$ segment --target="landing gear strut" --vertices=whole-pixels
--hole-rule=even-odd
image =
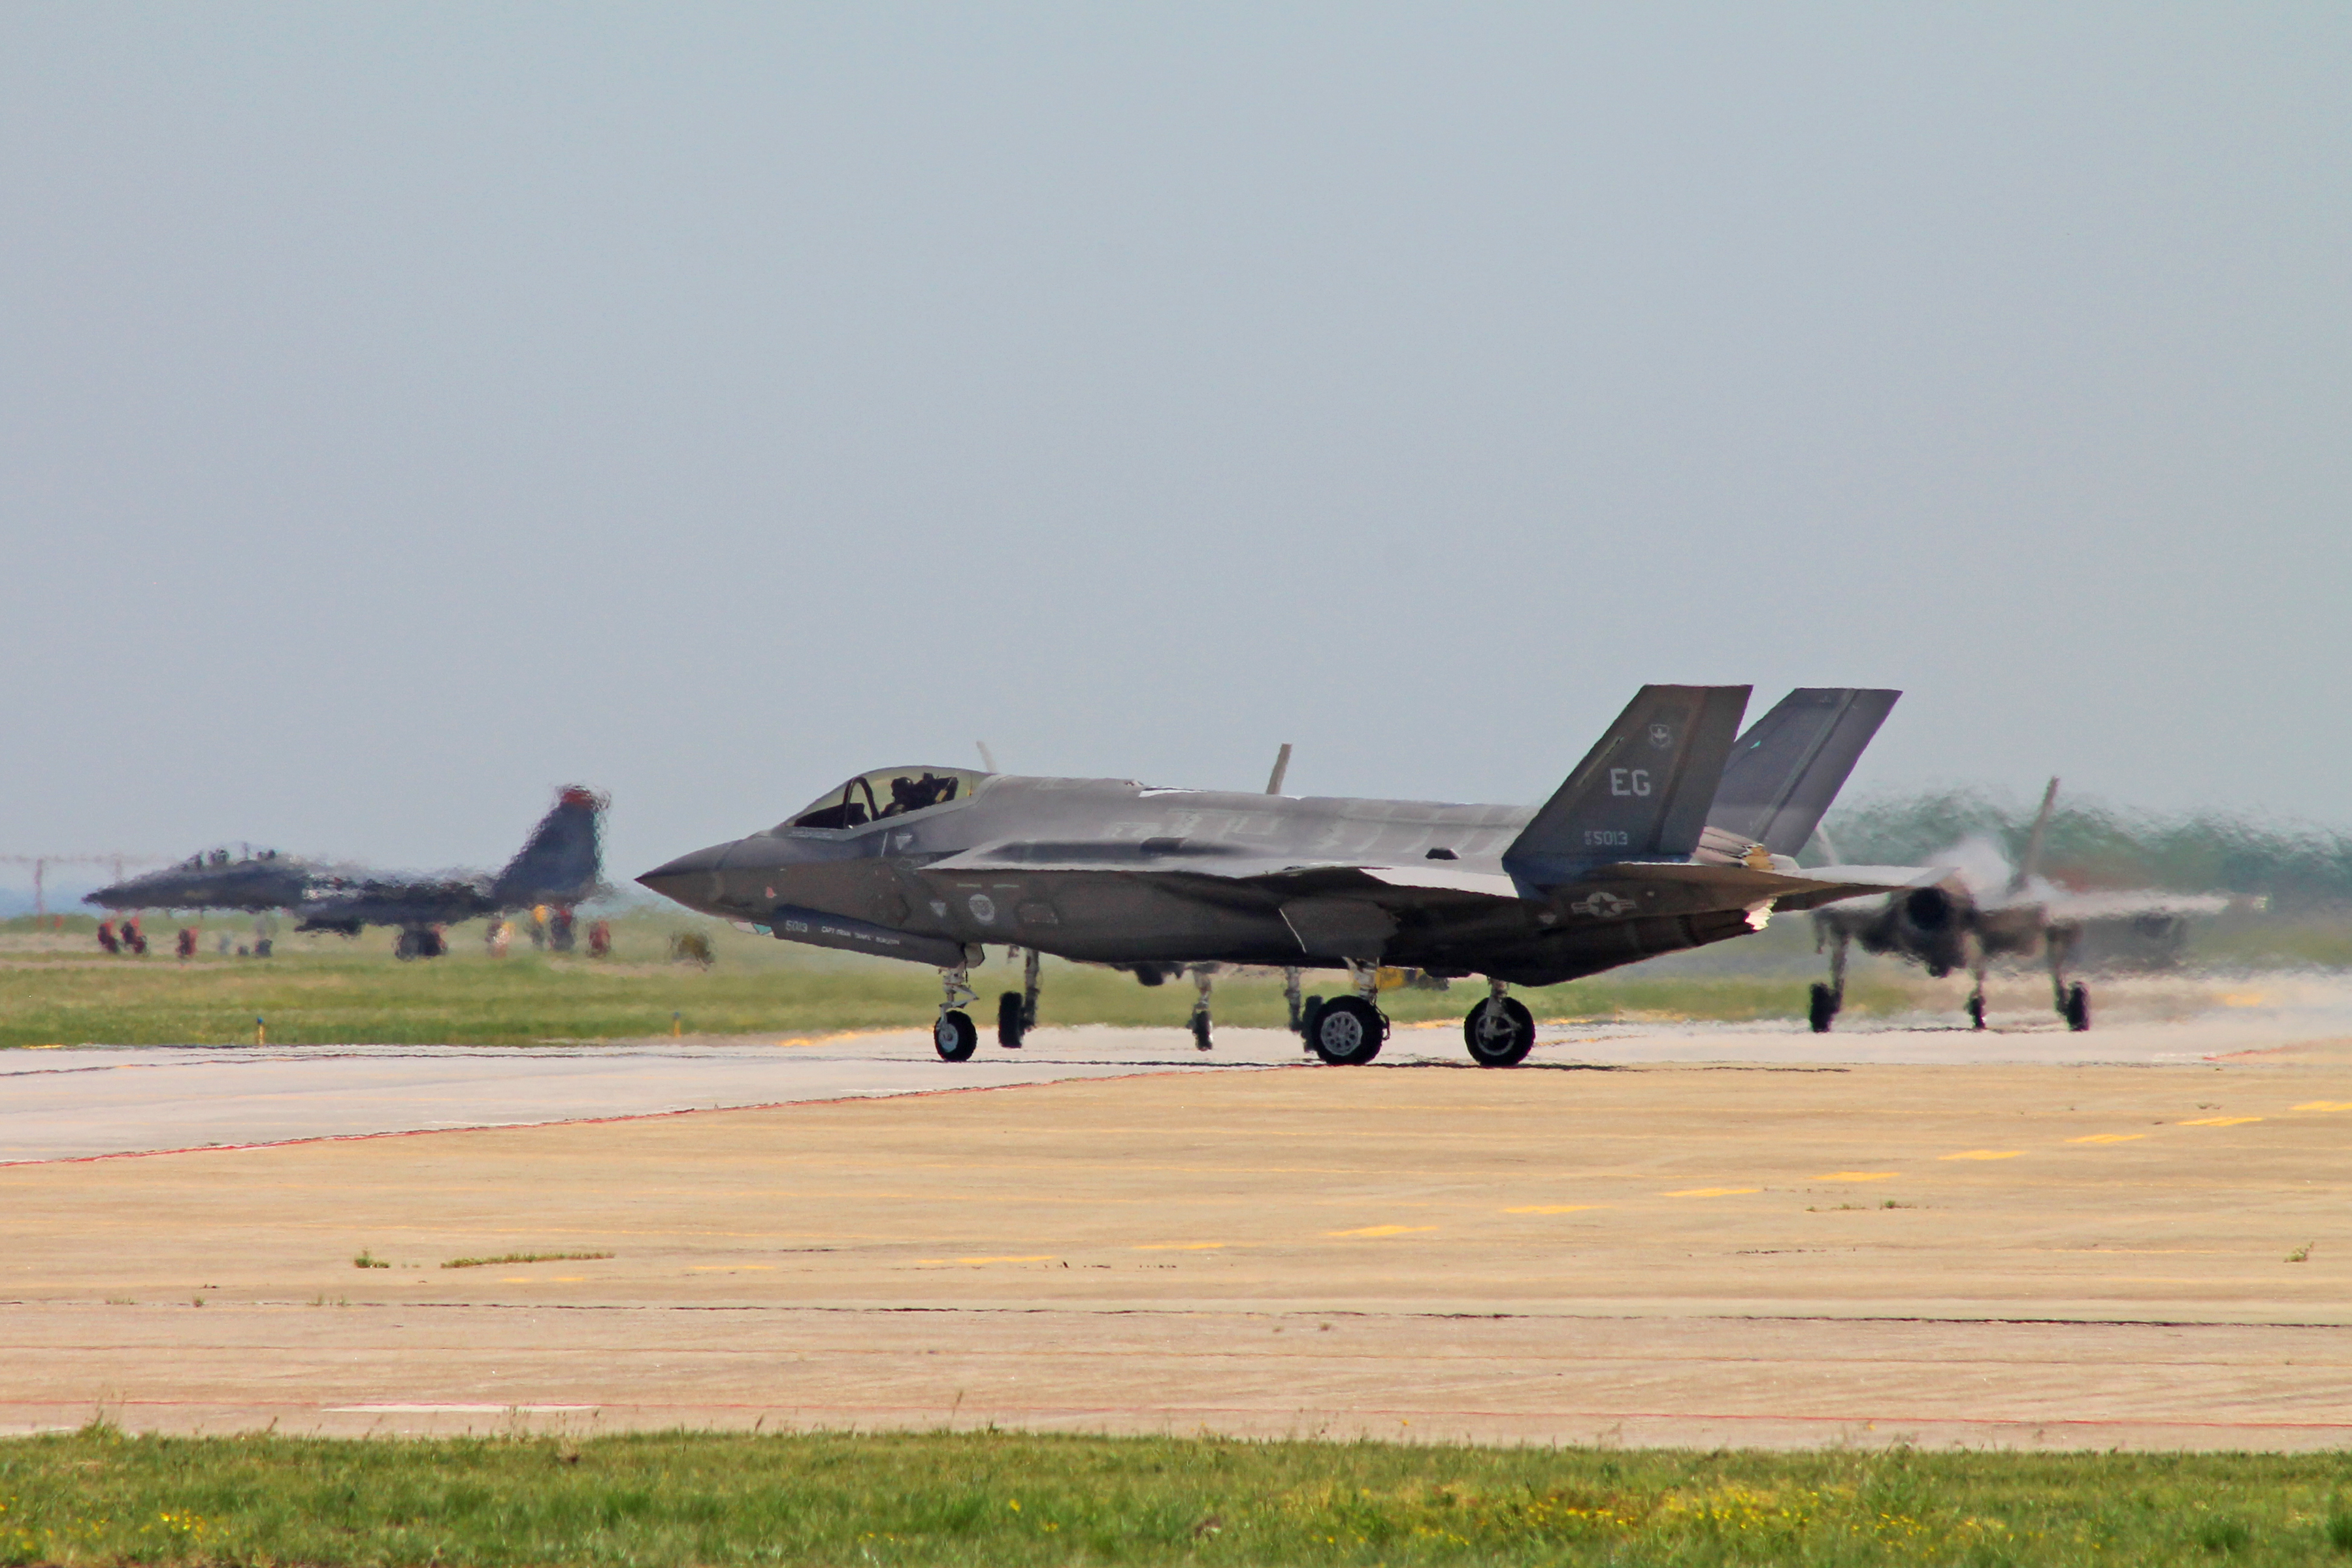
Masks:
[[[1465,1037],[1472,1060],[1481,1067],[1511,1067],[1524,1060],[1535,1042],[1535,1026],[1530,1013],[1522,1004],[1508,995],[1507,983],[1489,976],[1490,995],[1473,1008],[1465,1020]]]
[[[1035,1026],[1040,983],[1041,954],[1035,948],[1025,949],[1023,991],[1019,993],[1007,991],[1000,995],[997,1026],[1000,1047],[1008,1049],[1021,1048],[1025,1033]]]
[[[934,1030],[935,1047],[942,1059],[953,1062],[967,1061],[975,1052],[979,1037],[976,1026],[963,1007],[979,998],[969,984],[968,964],[940,970],[944,992]]]
[[[1311,1001],[1306,1010],[1307,1045],[1323,1062],[1332,1065],[1364,1065],[1377,1057],[1389,1031],[1389,1023],[1371,999],[1377,993],[1377,965],[1349,961],[1349,966],[1358,994],[1332,998],[1317,1006]]]
[[[2054,1006],[2072,1032],[2084,1032],[2090,1027],[2090,1005],[2086,987],[2077,981],[2070,985],[2065,977],[2065,965],[2073,954],[2079,934],[2078,928],[2052,926],[2045,931],[2045,948],[2053,984]]]
[[[1842,929],[1835,933],[1831,952],[1831,982],[1826,984],[1816,983],[1811,986],[1808,1017],[1813,1033],[1826,1033],[1842,1009],[1849,937]]]
[[[1195,964],[1191,970],[1199,994],[1188,1024],[1197,1049],[1205,1053],[1213,1048],[1211,1010],[1211,1000],[1213,966],[1207,964]]]

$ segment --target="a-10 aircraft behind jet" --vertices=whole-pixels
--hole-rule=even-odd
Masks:
[[[452,872],[417,878],[381,874],[278,857],[273,851],[232,861],[223,850],[199,855],[178,866],[86,894],[86,901],[110,909],[228,909],[255,913],[287,908],[298,917],[297,930],[337,931],[354,936],[367,924],[401,927],[395,951],[402,959],[439,956],[445,948],[439,926],[544,904],[567,908],[593,895],[601,886],[600,818],[605,800],[583,786],[566,786],[513,859],[500,872]]]
[[[1769,913],[1887,889],[1887,879],[1799,870],[1790,856],[1802,845],[1896,694],[1843,689],[1796,692],[1734,745],[1748,687],[1646,686],[1542,807],[1284,796],[1144,786],[1132,781],[1027,777],[937,767],[887,769],[855,777],[772,829],[682,856],[637,879],[686,906],[817,946],[894,956],[939,967],[945,993],[934,1031],[940,1056],[964,1061],[977,1047],[968,970],[993,942],[1028,949],[1024,990],[1001,999],[1000,1042],[1011,1047],[1035,1016],[1038,952],[1121,967],[1152,982],[1190,967],[1202,989],[1195,1041],[1208,1047],[1208,977],[1219,964],[1265,965],[1289,972],[1292,1005],[1308,1048],[1333,1065],[1370,1062],[1388,1033],[1376,1002],[1379,968],[1408,965],[1442,977],[1487,976],[1490,990],[1465,1020],[1469,1055],[1483,1066],[1516,1065],[1535,1043],[1533,1017],[1507,987],[1553,984],[1759,929]],[[1303,968],[1346,969],[1352,992],[1299,1010],[1297,973]]]
[[[2040,865],[2060,781],[2049,782],[2021,862],[2005,876],[1971,875],[1969,868],[1941,868],[1918,884],[1870,903],[1821,910],[1813,917],[1819,940],[1831,948],[1831,980],[1812,985],[1809,1017],[1814,1032],[1827,1032],[1842,1008],[1849,944],[1916,963],[1938,979],[1966,968],[1974,984],[1966,1005],[1973,1029],[1986,1027],[1986,979],[1992,960],[2042,958],[2051,977],[2053,1008],[2073,1032],[2090,1028],[2089,990],[2068,974],[2086,937],[2118,929],[2127,942],[2161,963],[2179,951],[2188,915],[2221,912],[2233,901],[2226,896],[2138,891],[2078,893],[2054,886],[2040,876]]]

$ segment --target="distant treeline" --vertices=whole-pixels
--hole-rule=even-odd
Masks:
[[[2282,910],[2352,902],[2352,837],[2338,830],[2301,824],[2267,823],[2215,812],[2175,816],[2116,808],[2095,801],[2069,801],[2062,792],[2048,836],[2042,870],[2055,881],[2081,888],[2136,887],[2266,895]],[[1833,810],[1824,825],[1841,859],[1856,864],[1926,865],[1965,838],[1980,836],[2000,845],[2013,866],[2022,858],[2040,802],[2006,802],[1975,791],[1953,791],[1927,795],[1872,798]]]

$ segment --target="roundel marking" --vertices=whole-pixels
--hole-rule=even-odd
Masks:
[[[967,900],[968,907],[974,919],[983,925],[994,923],[997,912],[996,907],[992,900],[984,894],[974,893]]]
[[[1653,746],[1662,750],[1671,747],[1674,740],[1672,729],[1664,723],[1654,723],[1649,727],[1648,735]]]

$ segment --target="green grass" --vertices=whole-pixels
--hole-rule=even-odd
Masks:
[[[2346,1457],[1614,1451],[966,1434],[756,1436],[668,1434],[593,1439],[323,1440],[277,1436],[129,1439],[96,1426],[77,1435],[0,1441],[0,1563],[210,1563],[328,1564],[1165,1563],[2054,1564],[2304,1563],[2352,1561],[2352,1460]]]
[[[183,963],[169,955],[171,925],[150,922],[150,956],[107,958],[84,933],[0,930],[0,1046],[253,1043],[258,1016],[269,1043],[517,1044],[690,1034],[789,1036],[929,1025],[940,995],[935,973],[915,965],[821,953],[705,921],[635,913],[614,920],[614,955],[608,961],[535,952],[519,941],[507,958],[487,957],[478,924],[453,928],[446,958],[403,963],[391,957],[389,933],[373,930],[362,938],[279,935],[276,957],[264,960],[215,954],[209,931],[198,958]],[[1718,973],[1673,975],[1636,967],[1557,987],[1519,993],[1539,1019],[1639,1016],[1719,1019],[1798,1016],[1807,997],[1803,977]],[[1182,1027],[1196,993],[1188,979],[1147,988],[1120,972],[1048,961],[1041,1021]],[[1278,976],[1261,974],[1219,979],[1215,1016],[1224,1025],[1279,1026],[1286,1018]],[[1457,1020],[1484,992],[1475,982],[1445,991],[1391,990],[1381,1004],[1396,1021]],[[982,995],[974,1017],[992,1028],[995,993],[1020,984],[999,948],[972,978]],[[1910,1002],[1900,985],[1856,980],[1847,1004],[1856,1013],[1897,1010]],[[709,967],[667,961],[670,936],[686,930],[709,936],[717,962]],[[1309,973],[1307,989],[1330,995],[1345,988],[1343,974]]]
[[[446,1260],[439,1266],[445,1269],[537,1263],[545,1261],[601,1260],[612,1258],[614,1255],[608,1251],[559,1251],[555,1252],[518,1252],[491,1257],[473,1257]]]

